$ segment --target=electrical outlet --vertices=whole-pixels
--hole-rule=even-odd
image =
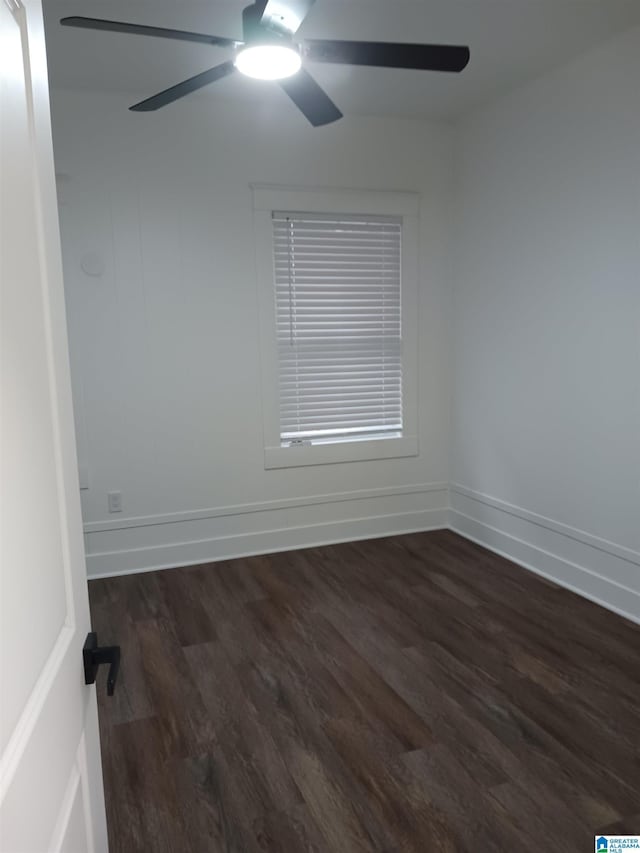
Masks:
[[[113,513],[122,512],[122,493],[119,491],[108,492],[108,509],[109,513]]]

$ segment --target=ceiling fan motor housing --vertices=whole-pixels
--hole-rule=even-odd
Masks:
[[[278,28],[272,24],[266,26],[263,20],[263,4],[255,3],[244,8],[242,14],[243,38],[244,42],[249,45],[266,44],[277,44],[296,48],[291,36],[286,30]]]

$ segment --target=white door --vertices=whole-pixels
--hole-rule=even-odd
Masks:
[[[50,851],[107,853],[107,843],[97,721],[95,686],[84,685],[81,647],[90,628],[75,450],[51,136],[45,46],[40,0],[0,0],[0,212],[1,336],[0,581],[0,853],[42,853]]]

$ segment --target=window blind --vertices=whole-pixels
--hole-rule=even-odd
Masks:
[[[281,443],[286,444],[296,440],[334,441],[393,436],[402,432],[401,255],[402,217],[273,212],[273,222]]]

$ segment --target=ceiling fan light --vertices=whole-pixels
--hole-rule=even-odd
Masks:
[[[301,58],[299,52],[292,47],[284,45],[262,44],[245,47],[238,52],[235,59],[235,66],[241,73],[254,78],[268,80],[277,80],[292,76],[301,68]]]

